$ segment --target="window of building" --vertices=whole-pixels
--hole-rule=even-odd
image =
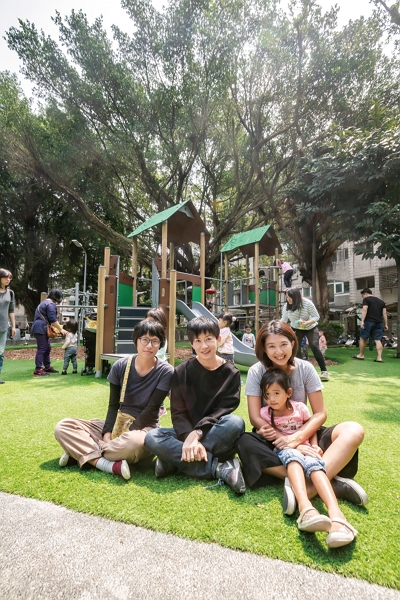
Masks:
[[[388,289],[397,287],[398,279],[397,274],[397,270],[395,266],[391,267],[387,267],[379,269],[379,285],[380,289]]]
[[[365,277],[356,279],[356,282],[357,290],[361,290],[365,288],[369,288],[371,289],[375,287],[375,280],[374,276],[368,276],[370,277]]]
[[[328,283],[329,298],[329,302],[332,303],[334,302],[334,283],[332,282],[333,283]]]
[[[308,288],[302,288],[302,293],[303,297],[308,298],[312,296],[312,288],[310,287],[306,287]]]
[[[348,248],[344,248],[342,249],[338,249],[337,251],[336,260],[339,261],[337,262],[346,260],[350,257],[349,256]]]

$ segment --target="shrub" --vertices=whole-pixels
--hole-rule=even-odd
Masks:
[[[327,341],[327,345],[332,345],[336,344],[339,337],[344,331],[344,325],[338,321],[328,321],[330,322],[319,323],[318,326],[319,331],[323,331]]]

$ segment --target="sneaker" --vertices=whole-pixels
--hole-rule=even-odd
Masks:
[[[119,476],[120,476],[126,480],[129,480],[131,476],[129,466],[126,460],[121,460],[123,461],[117,461],[113,463],[112,469],[113,473]]]
[[[330,379],[329,375],[327,371],[322,371],[320,377],[321,381],[328,381]]]
[[[66,452],[60,457],[59,462],[59,466],[61,467],[72,466],[77,464],[77,461],[73,458],[67,453]]]
[[[155,476],[158,478],[163,478],[169,475],[176,473],[178,469],[174,466],[164,461],[158,457],[156,457],[155,466]]]
[[[73,374],[77,374],[77,370],[73,370],[72,373]]]
[[[160,418],[165,415],[166,415],[168,411],[167,410],[165,406],[161,406],[159,410],[159,416],[158,414],[159,418]]]
[[[67,371],[64,371],[64,369],[61,373],[61,375],[67,375]]]
[[[288,478],[286,477],[284,482],[283,505],[283,510],[284,514],[289,515],[293,515],[297,507],[297,503],[295,495],[291,485]]]
[[[6,382],[0,379],[0,384],[4,384]]]
[[[244,494],[246,491],[246,487],[241,468],[239,461],[236,457],[232,460],[230,460],[223,463],[218,463],[215,474],[220,483],[221,481],[230,486],[233,491],[238,494]]]
[[[33,373],[33,376],[38,377],[49,376],[49,373],[45,372],[42,368]]]
[[[366,506],[369,500],[367,495],[363,488],[357,483],[352,479],[344,478],[337,476],[331,480],[331,484],[334,492],[337,498],[345,500],[349,502],[358,506]]]
[[[51,365],[50,367],[44,368],[44,371],[47,373],[59,373],[59,371],[54,369]]]

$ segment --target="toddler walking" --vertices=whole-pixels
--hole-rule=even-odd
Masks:
[[[242,340],[245,345],[253,349],[255,348],[255,337],[252,331],[251,325],[247,324],[244,326],[245,332],[243,335]]]
[[[287,470],[288,477],[285,481],[285,486],[290,485],[297,500],[300,515],[297,521],[299,530],[307,532],[329,532],[326,541],[328,547],[333,548],[344,546],[352,542],[357,534],[356,529],[349,524],[339,507],[330,482],[326,474],[325,464],[321,457],[323,453],[317,444],[317,437],[315,433],[310,439],[305,441],[295,449],[287,448],[276,450],[279,458]],[[268,405],[260,408],[260,416],[269,424],[284,435],[288,435],[301,428],[304,423],[310,419],[310,414],[306,405],[301,402],[291,401],[292,389],[289,384],[289,377],[281,369],[268,369],[264,374],[260,383],[263,397]],[[328,509],[329,517],[321,514],[312,505],[308,497],[306,487],[306,477],[310,479],[320,497]]]
[[[218,322],[220,329],[220,337],[217,348],[219,356],[229,361],[234,364],[234,355],[233,338],[231,332],[230,327],[233,321],[233,315],[230,313],[223,313],[218,318]]]
[[[64,350],[64,362],[62,371],[61,375],[66,375],[70,360],[73,366],[73,374],[77,374],[77,348],[76,344],[77,340],[77,335],[78,323],[72,319],[64,324],[63,329],[67,332],[65,342],[62,347]]]

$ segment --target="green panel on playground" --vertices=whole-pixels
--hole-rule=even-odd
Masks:
[[[266,305],[272,306],[276,306],[277,296],[276,292],[277,291],[268,289],[266,290],[261,290],[260,295],[260,303]],[[250,291],[248,295],[249,297],[249,302],[254,304],[255,302],[255,291]]]

